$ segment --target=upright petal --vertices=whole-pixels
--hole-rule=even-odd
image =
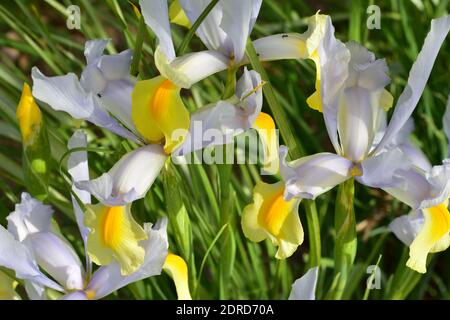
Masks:
[[[298,214],[298,206],[301,199],[284,200],[283,196],[284,190],[284,185],[281,181],[274,184],[267,184],[262,182],[258,182],[255,187],[253,197],[253,203],[246,206],[244,209],[241,223],[245,236],[252,241],[257,242],[269,238],[278,249],[275,256],[278,259],[284,259],[289,257],[297,250],[298,246],[302,244],[304,237],[303,229]]]
[[[144,197],[159,174],[167,158],[167,156],[160,145],[146,145],[124,155],[109,171],[98,178],[87,181],[75,181],[75,185],[80,189],[88,191],[104,204],[112,206],[119,206]]]
[[[68,161],[68,171],[71,176],[74,183],[81,181],[89,180],[89,171],[87,153],[86,151],[78,151],[70,154]],[[76,199],[72,195],[72,202],[77,223],[86,248],[86,242],[89,231],[85,226],[83,221],[84,219],[84,214]],[[71,137],[68,142],[68,149],[70,150],[76,148],[87,148],[87,136],[83,131],[77,130]],[[72,190],[84,204],[91,204],[91,194],[87,191],[78,189],[74,184]]]
[[[109,40],[107,39],[101,39],[99,40],[90,40],[86,41],[84,53],[87,63],[88,64],[94,63],[97,59],[101,57],[105,49],[109,42]]]
[[[398,100],[391,120],[383,138],[374,151],[374,153],[382,149],[384,145],[388,143],[402,127],[411,115],[418,103],[431,72],[440,48],[446,37],[450,29],[450,14],[438,19],[433,19],[431,23],[431,29],[425,39],[422,49],[417,58],[410,71],[407,84],[404,90]]]
[[[172,278],[175,284],[178,297],[178,300],[192,300],[189,288],[188,275],[188,268],[186,263],[183,258],[179,256],[169,252],[165,261],[163,268]]]
[[[291,292],[288,300],[315,300],[315,294],[318,276],[319,267],[315,267],[308,270],[302,277],[298,279],[293,283]]]
[[[275,123],[271,116],[263,112],[261,112],[254,122],[253,126],[257,131],[262,144],[263,152],[263,172],[266,174],[276,174],[280,170],[279,151],[279,138],[278,131],[276,128]]]
[[[298,197],[308,199],[313,199],[352,177],[359,174],[359,169],[353,165],[352,161],[335,154],[329,153],[320,153],[298,159],[288,163],[286,161],[287,151],[287,147],[280,147],[281,174],[285,182],[286,188],[284,195],[286,200]]]
[[[85,217],[85,224],[91,231],[88,237],[87,244],[89,255],[93,262],[99,265],[107,265],[117,261],[120,267],[120,271],[122,275],[128,275],[138,270],[144,261],[145,251],[143,247],[138,242],[147,239],[147,235],[139,224],[134,220],[130,210],[131,205],[112,207],[107,207],[101,204],[89,205]]]
[[[171,60],[175,58],[175,52],[172,40],[169,18],[167,0],[140,0],[139,2],[141,9],[142,14],[146,23],[152,30],[155,34],[158,39],[158,44],[161,48],[168,59]]]
[[[38,99],[46,103],[55,110],[60,111],[64,111],[68,113],[76,119],[81,119],[86,120],[98,126],[109,130],[123,137],[136,141],[138,140],[133,134],[122,126],[112,117],[102,109],[96,97],[91,93],[87,93],[81,86],[75,74],[71,73],[64,76],[48,77],[44,76],[35,66],[32,70],[33,86],[33,96]]]
[[[24,192],[21,196],[21,202],[15,205],[15,211],[11,212],[7,218],[8,222],[8,231],[19,241],[23,241],[28,235],[39,232],[45,232],[50,230],[51,224],[51,220],[53,213],[53,209],[49,206],[45,205],[41,202],[31,197],[28,193]]]
[[[318,54],[320,74],[320,92],[323,114],[328,134],[333,145],[337,153],[341,153],[341,149],[339,145],[337,130],[337,122],[340,99],[340,95],[349,75],[348,65],[351,57],[350,52],[344,44],[335,38],[334,33],[334,28],[329,17],[327,17],[325,28],[325,34],[318,48]]]
[[[256,18],[251,15],[255,13],[252,9],[253,4],[251,0],[228,0],[222,2],[222,19],[220,26],[227,36],[223,44],[221,49],[225,51],[230,59],[236,63],[238,63],[244,58],[246,43],[251,31],[250,26],[252,18],[256,20]]]
[[[151,224],[145,224],[144,227],[148,238],[140,243],[145,250],[145,256],[144,261],[139,269],[135,272],[127,276],[121,274],[119,264],[115,262],[108,265],[100,267],[94,274],[90,282],[87,287],[88,296],[92,299],[100,299],[121,288],[129,284],[161,273],[163,265],[168,253],[168,243],[166,230],[167,224],[167,219],[165,218],[158,221],[152,229]]]

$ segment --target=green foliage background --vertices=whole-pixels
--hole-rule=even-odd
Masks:
[[[132,211],[137,220],[155,222],[158,217],[169,215],[169,238],[171,250],[181,255],[188,261],[191,291],[195,298],[212,299],[222,298],[243,299],[287,299],[293,281],[305,273],[308,267],[309,242],[306,235],[305,242],[293,256],[283,261],[274,260],[274,248],[268,241],[258,244],[251,243],[244,237],[240,227],[240,215],[244,206],[251,202],[252,187],[260,177],[255,165],[233,165],[230,179],[231,184],[223,184],[226,170],[215,165],[190,165],[182,168],[171,167],[162,173],[145,198],[133,204]],[[30,82],[30,68],[36,64],[45,74],[59,75],[71,72],[80,73],[85,63],[83,53],[85,39],[112,38],[107,50],[110,54],[134,47],[139,22],[129,2],[124,0],[90,1],[86,0],[58,1],[54,0],[32,1],[1,1],[0,15],[0,223],[6,225],[5,218],[20,199],[20,193],[31,188],[25,184],[22,166],[22,146],[15,113],[23,82]],[[431,20],[448,12],[449,4],[447,0],[386,1],[264,0],[260,15],[251,37],[255,39],[271,34],[287,32],[303,32],[306,28],[305,18],[312,15],[318,10],[331,16],[339,39],[344,41],[357,40],[373,51],[378,58],[387,58],[392,82],[388,88],[396,100],[404,86],[409,70],[429,29]],[[356,185],[355,211],[358,234],[358,252],[343,299],[361,299],[365,296],[368,265],[376,264],[381,254],[382,289],[369,291],[368,299],[450,299],[450,251],[434,255],[429,265],[427,274],[422,276],[404,267],[408,249],[386,230],[388,223],[398,216],[408,212],[408,208],[381,191]],[[58,164],[67,147],[67,141],[76,127],[85,128],[89,138],[89,146],[112,150],[112,153],[89,152],[91,176],[95,177],[107,170],[132,146],[106,131],[72,119],[67,115],[40,104],[44,114],[51,145],[51,170],[48,202],[56,209],[56,218],[63,233],[83,256],[82,244],[71,208],[69,186],[60,174]],[[332,151],[321,115],[307,107],[305,100],[314,91],[315,69],[311,61],[283,61],[264,64],[279,101],[294,129],[304,155],[325,151]],[[447,155],[447,145],[441,124],[447,96],[450,92],[449,75],[450,50],[448,42],[441,50],[424,94],[414,114],[416,128],[414,140],[436,165]],[[334,213],[336,190],[332,190],[317,200],[322,241],[322,256],[317,298],[325,298],[333,279]],[[177,297],[171,279],[166,274],[127,286],[109,299],[173,299]],[[208,103],[219,100],[223,92],[226,74],[219,74],[196,85],[189,91],[183,91],[183,99],[191,111]],[[144,36],[144,46],[139,72],[139,78],[149,78],[157,74],[152,55],[155,42],[154,36],[149,29]],[[66,29],[66,9],[71,3],[81,7],[81,30]],[[381,30],[368,30],[366,26],[367,8],[371,3],[381,7]],[[230,223],[224,226],[221,212],[223,195],[229,192],[231,211]],[[176,47],[181,43],[187,30],[174,26]],[[199,40],[194,37],[187,51],[203,49]],[[299,213],[306,233],[307,227],[304,206],[300,206]],[[276,181],[276,177],[263,177],[267,181]],[[268,106],[264,104],[263,111],[269,112]]]

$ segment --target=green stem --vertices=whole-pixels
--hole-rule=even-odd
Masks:
[[[308,232],[310,249],[309,256],[310,254],[309,261],[309,269],[316,266],[320,266],[321,252],[320,224],[316,206],[315,202],[310,200],[304,200],[303,203],[305,208],[307,220],[308,228]]]
[[[177,51],[178,56],[182,55],[185,51],[196,31],[203,21],[215,6],[218,2],[220,0],[212,0],[204,10],[189,30],[180,46]]]
[[[335,257],[335,275],[339,277],[337,285],[335,289],[334,296],[335,299],[341,299],[343,293],[355,258],[357,246],[356,229],[354,206],[354,179],[352,178],[339,185],[336,201],[335,214],[335,222],[336,236],[334,253]]]

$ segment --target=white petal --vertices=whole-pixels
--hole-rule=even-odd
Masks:
[[[216,73],[228,69],[228,59],[222,54],[216,51],[209,50],[186,54],[171,61],[158,48],[155,52],[155,63],[161,75],[168,79],[179,87],[185,88],[189,88],[194,84]]]
[[[225,43],[222,46],[229,57],[233,57],[235,62],[240,62],[244,57],[247,40],[251,31],[250,26],[252,15],[252,0],[228,0],[222,2],[222,11],[223,17],[220,26],[227,36]]]
[[[121,288],[133,282],[139,281],[152,276],[160,274],[165,260],[168,253],[168,243],[166,230],[167,226],[167,219],[163,218],[157,222],[153,228],[148,224],[143,225],[148,235],[148,239],[142,242],[145,252],[145,257],[144,262],[140,268],[134,273],[128,276],[121,276],[120,267],[116,262],[109,265],[100,267],[94,274],[87,288],[95,293],[95,299],[100,299]]]
[[[71,73],[64,76],[48,77],[44,76],[35,66],[32,70],[33,86],[33,96],[38,99],[50,105],[50,107],[57,111],[61,110],[66,112],[76,119],[82,119],[109,130],[123,137],[136,141],[137,139],[134,135],[123,127],[112,117],[105,112],[100,106],[95,96],[91,93],[86,93],[80,84],[75,74]]]
[[[395,148],[382,153],[374,157],[370,157],[361,162],[362,176],[356,178],[358,182],[370,187],[376,188],[380,188],[404,186],[403,183],[403,179],[396,175],[397,170],[408,170],[412,165],[411,161],[408,158],[399,148]]]
[[[431,72],[440,48],[450,29],[450,14],[441,18],[432,20],[431,29],[424,42],[422,49],[410,71],[408,79],[407,85],[398,100],[392,117],[388,127],[386,133],[374,152],[381,150],[383,146],[391,140],[406,122],[413,112],[421,96]]]
[[[85,180],[89,180],[89,171],[87,153],[86,151],[78,151],[70,154],[68,161],[68,171],[72,178],[72,183]],[[84,224],[84,213],[80,207],[76,199],[72,195],[72,202],[76,219],[85,247],[86,249],[86,243],[89,230]],[[77,130],[68,141],[68,150],[81,147],[87,147],[87,136],[83,131]],[[90,192],[78,189],[73,183],[72,188],[73,191],[84,204],[91,204],[91,197]]]
[[[101,57],[105,49],[109,42],[109,40],[104,39],[100,39],[98,40],[90,40],[86,41],[85,46],[84,54],[86,58],[87,64],[89,64],[93,63],[96,59]]]
[[[413,211],[407,215],[404,215],[394,219],[389,225],[389,229],[395,234],[395,236],[407,246],[410,246],[413,241],[416,237],[422,228],[424,223],[424,218],[420,210],[415,210],[417,211]]]
[[[242,101],[237,105],[243,109],[246,115],[248,115],[248,121],[253,124],[261,111],[263,102],[263,95],[261,86],[263,82],[259,73],[253,70],[249,71],[245,67],[244,73],[238,81],[236,85],[236,96]]]
[[[309,269],[307,273],[293,283],[291,292],[288,300],[315,300],[315,294],[318,276],[318,266],[313,268]]]
[[[8,222],[8,230],[18,241],[22,241],[29,235],[33,233],[40,232],[49,231],[51,226],[51,220],[53,213],[53,209],[49,206],[45,205],[41,202],[33,198],[27,193],[23,192],[21,196],[21,203],[15,205],[15,211],[10,213],[7,218]]]
[[[96,179],[88,181],[80,181],[76,183],[78,188],[91,192],[98,200],[107,205],[113,206],[122,205],[144,197],[161,170],[167,158],[161,145],[146,145],[135,150],[125,155],[106,173]]]
[[[32,254],[26,246],[14,238],[4,227],[0,225],[0,266],[14,270],[17,278],[31,280],[36,282],[42,285],[59,291],[63,291],[62,287],[49,278],[40,271]]]
[[[219,50],[226,41],[227,35],[221,27],[220,24],[223,17],[222,3],[218,2],[215,6],[202,22],[196,32],[196,33],[208,49],[213,50]],[[191,23],[193,25],[210,2],[209,0],[180,0],[180,3]]]
[[[29,235],[23,242],[32,250],[38,264],[42,268],[54,279],[68,290],[73,290],[82,289],[84,286],[84,271],[80,260],[73,248],[68,243],[53,232],[40,232]]]
[[[174,156],[181,156],[208,147],[223,145],[233,142],[233,137],[241,133],[246,129],[250,128],[248,119],[240,108],[230,103],[223,101],[219,101],[218,103],[202,108],[198,111],[191,114],[189,133],[180,147],[171,154]]]
[[[444,160],[442,165],[434,166],[430,170],[426,172],[426,178],[430,186],[429,196],[422,201],[419,208],[428,208],[433,207],[444,202],[449,199],[450,191],[450,160],[446,159],[448,160]]]
[[[152,30],[155,34],[158,39],[159,43],[158,43],[166,57],[170,60],[175,59],[175,52],[172,40],[171,31],[169,20],[167,0],[140,0],[139,2],[141,9],[142,14],[146,23]]]
[[[132,49],[129,49],[114,55],[104,55],[100,57],[98,61],[97,66],[100,70],[105,78],[109,81],[120,80],[126,80],[130,78],[130,67],[132,59],[133,53]]]
[[[298,159],[289,163],[286,162],[287,148],[282,146],[280,149],[280,172],[286,184],[285,192],[284,196],[287,201],[295,197],[299,197],[307,199],[314,199],[319,195],[326,192],[334,187],[350,178],[353,165],[351,161],[338,155],[330,153],[320,153]]]
[[[46,300],[46,296],[45,287],[42,285],[38,283],[31,280],[24,280],[24,284],[27,295],[30,300]]]
[[[67,294],[60,298],[60,300],[88,300],[86,293],[82,291],[74,291],[76,292],[72,292],[68,294]]]
[[[323,110],[323,114],[328,134],[336,152],[341,153],[338,141],[337,130],[337,120],[339,100],[339,96],[348,78],[348,66],[350,59],[350,52],[343,43],[335,38],[334,33],[334,29],[329,16],[326,20],[324,39],[320,42],[318,50],[320,64],[321,82],[321,94]]]

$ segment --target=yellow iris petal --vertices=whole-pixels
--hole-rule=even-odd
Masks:
[[[424,215],[425,221],[422,229],[410,246],[409,259],[407,262],[407,266],[420,273],[426,273],[426,264],[427,256],[429,252],[445,250],[448,246],[448,236],[450,229],[450,214],[445,204],[441,204],[434,207],[425,209],[422,210]],[[446,246],[442,245],[442,241],[446,242]]]
[[[169,253],[162,268],[173,278],[175,284],[178,297],[179,300],[192,300],[189,289],[188,276],[188,268],[186,263],[183,258],[177,255]]]
[[[18,283],[13,279],[8,276],[4,273],[0,271],[0,300],[20,300],[20,296],[15,292],[15,289]]]
[[[186,14],[180,4],[178,0],[176,0],[170,5],[169,10],[169,14],[170,22],[187,28],[191,28],[191,24]]]
[[[297,211],[300,200],[296,199],[285,201],[283,197],[284,189],[284,183],[281,181],[274,184],[267,184],[263,182],[258,182],[254,190],[253,203],[244,208],[241,224],[246,237],[255,242],[261,241],[267,238],[271,239],[274,245],[278,246],[278,250],[275,256],[279,259],[284,259],[292,255],[303,241],[304,237],[303,229]]]
[[[320,64],[319,57],[316,49],[312,55],[311,54],[311,59],[315,62],[316,70],[316,78],[315,87],[316,91],[310,96],[308,97],[306,101],[309,107],[320,112],[322,112],[321,90],[321,79]]]
[[[132,119],[139,133],[151,143],[164,143],[164,150],[168,155],[183,142],[189,128],[190,122],[190,116],[181,99],[180,94],[180,88],[161,76],[149,80],[139,81],[136,85],[132,95]]]
[[[271,116],[265,113],[261,112],[256,119],[253,126],[257,131],[262,143],[264,152],[264,158],[263,169],[266,173],[271,174],[276,174],[279,170],[279,155],[278,157],[279,144],[278,135],[276,130],[275,123]]]
[[[32,143],[38,132],[42,121],[42,116],[41,112],[34,99],[32,95],[31,90],[28,84],[24,83],[21,97],[16,112],[16,116],[18,120],[20,129],[22,136],[23,142],[28,145]]]
[[[122,275],[127,275],[132,273],[138,269],[144,261],[145,252],[144,248],[139,245],[140,241],[147,239],[147,235],[144,230],[133,218],[130,211],[130,205],[124,206],[108,207],[101,204],[89,205],[85,218],[85,226],[91,229],[87,242],[88,251],[89,255],[94,262],[99,265],[107,265],[116,260],[120,265]]]

